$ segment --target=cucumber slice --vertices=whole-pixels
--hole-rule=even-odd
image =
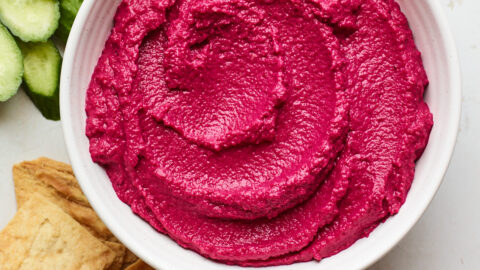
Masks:
[[[59,82],[62,58],[58,50],[52,41],[48,40],[47,42],[39,43],[25,43],[18,41],[24,60],[24,90],[45,118],[52,120],[60,120],[59,103]]]
[[[14,39],[5,27],[0,23],[0,101],[6,101],[16,93],[22,81],[23,69],[23,64],[22,55],[19,48],[16,43]]]
[[[70,31],[77,13],[83,1],[84,0],[60,0],[60,13],[61,15],[58,28],[55,33],[55,35],[65,42],[67,41]]]
[[[60,17],[59,4],[58,0],[0,0],[0,19],[5,26],[16,36],[25,42],[46,42],[58,27],[58,22]]]

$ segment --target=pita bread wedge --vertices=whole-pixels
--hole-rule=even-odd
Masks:
[[[127,270],[153,270],[155,269],[151,267],[141,260],[139,258],[138,260],[126,268],[124,269]]]
[[[108,269],[109,270],[118,270],[123,269],[124,259],[125,254],[127,249],[121,243],[109,241],[102,241],[102,243],[108,247],[115,253],[115,257],[114,260],[112,264]]]
[[[14,165],[13,170],[13,174],[17,204],[20,208],[33,194],[38,193],[42,195],[60,207],[64,211],[85,227],[96,237],[104,240],[118,242],[118,241],[100,219],[91,207],[87,199],[81,190],[70,166],[64,163],[45,158],[41,158],[31,161],[27,161]]]
[[[91,269],[108,269],[115,259],[115,253],[99,240],[90,234],[87,230],[55,204],[49,201],[43,195],[33,194],[31,199],[24,203],[10,223],[0,233],[0,264],[4,270],[57,269],[73,270],[78,269],[84,270]]]
[[[32,161],[25,161],[15,165],[13,168],[13,173],[17,204],[19,208],[34,194],[38,193],[49,199],[52,202],[56,204],[83,226],[93,235],[102,241],[102,242],[116,253],[115,259],[114,263],[110,266],[109,270],[125,269],[130,266],[140,261],[137,256],[123,246],[113,235],[103,223],[91,207],[81,189],[70,165],[43,157]]]

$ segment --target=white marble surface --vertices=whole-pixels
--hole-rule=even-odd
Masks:
[[[463,113],[456,151],[444,182],[434,200],[422,218],[406,237],[390,253],[371,268],[373,270],[434,269],[438,270],[457,269],[480,269],[480,154],[480,142],[480,106],[480,0],[439,0],[443,5],[456,39],[462,67],[463,81]],[[13,163],[36,158],[42,155],[64,161],[69,161],[65,150],[60,123],[44,120],[22,91],[16,97],[5,103],[0,104],[0,167],[0,229],[4,226],[15,213],[15,205],[11,169]],[[403,0],[407,1],[423,1],[421,0]]]

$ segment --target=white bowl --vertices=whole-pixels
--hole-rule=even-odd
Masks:
[[[168,237],[157,232],[147,223],[132,213],[129,207],[118,199],[104,170],[90,159],[89,143],[85,133],[85,94],[92,72],[113,24],[112,19],[120,0],[85,0],[79,12],[68,41],[65,52],[61,78],[61,114],[66,144],[75,173],[84,192],[95,210],[111,231],[131,250],[150,265],[162,269],[239,269],[240,267],[223,265],[204,258],[196,253],[182,248]],[[434,116],[434,124],[429,143],[421,159],[417,162],[415,178],[405,203],[398,214],[376,228],[368,238],[361,239],[352,246],[336,255],[318,262],[297,263],[294,269],[358,269],[367,267],[379,259],[400,241],[421,216],[434,196],[442,180],[448,166],[455,144],[461,108],[461,88],[459,66],[454,42],[441,7],[438,0],[400,0],[400,5],[408,18],[418,47],[423,54],[424,63],[430,82],[425,98]],[[292,268],[289,266],[276,266],[276,270]]]

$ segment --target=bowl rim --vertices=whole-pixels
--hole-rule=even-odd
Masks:
[[[437,171],[434,184],[425,195],[425,199],[415,212],[410,214],[406,223],[399,229],[397,233],[384,242],[380,251],[362,258],[360,262],[356,262],[357,266],[362,269],[369,267],[383,257],[398,244],[418,221],[430,204],[442,183],[455,149],[457,137],[461,116],[461,105],[462,89],[460,65],[455,41],[442,6],[438,0],[425,0],[430,9],[441,34],[443,44],[447,53],[448,73],[450,77],[449,88],[452,92],[449,104],[452,112],[451,119],[452,124],[446,136],[444,153],[437,161]],[[60,103],[61,123],[67,151],[71,161],[73,169],[81,187],[88,200],[93,202],[93,189],[82,180],[88,177],[81,165],[82,161],[79,151],[75,146],[74,124],[70,110],[69,102],[71,98],[70,91],[70,79],[72,75],[75,54],[77,50],[82,29],[96,0],[85,0],[80,9],[71,30],[65,49],[60,82]],[[140,248],[127,237],[122,234],[118,226],[109,216],[106,209],[95,203],[90,203],[94,210],[114,235],[140,258],[149,264],[167,269],[175,269],[174,265],[166,263],[160,266],[158,262],[144,256],[139,252]]]

